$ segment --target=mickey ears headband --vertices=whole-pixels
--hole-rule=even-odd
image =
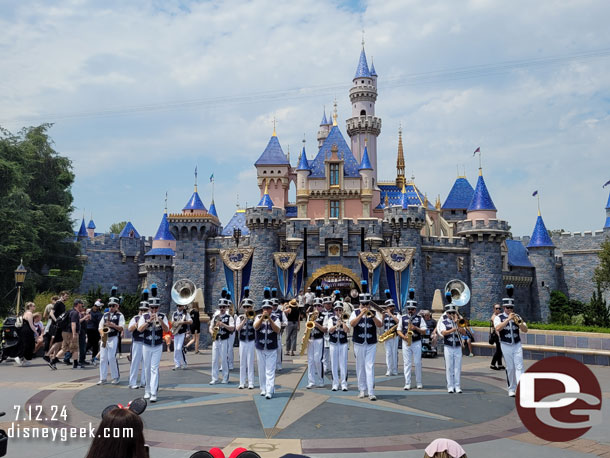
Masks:
[[[130,410],[140,416],[145,410],[147,406],[147,401],[143,398],[138,398],[131,401],[125,407],[121,404],[115,404],[107,406],[103,411],[101,415],[102,419],[112,410],[118,408],[123,409]]]

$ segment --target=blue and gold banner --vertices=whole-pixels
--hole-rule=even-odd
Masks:
[[[288,298],[292,291],[294,274],[294,265],[297,254],[294,252],[277,252],[272,254],[276,266],[279,288],[283,298]]]
[[[250,247],[243,247],[245,248],[220,249],[220,255],[224,265],[224,270],[227,287],[232,297],[234,304],[239,304],[243,295],[244,288],[249,286],[250,277],[251,273],[254,248]]]
[[[379,249],[385,265],[387,281],[391,296],[394,301],[397,305],[398,311],[402,311],[408,299],[408,295],[411,267],[416,248],[386,248]]]
[[[372,296],[374,296],[378,293],[382,260],[383,259],[380,253],[364,252],[359,252],[359,257],[361,266],[362,278],[367,280],[369,285],[369,290]]]

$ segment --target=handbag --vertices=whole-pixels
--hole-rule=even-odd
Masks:
[[[489,339],[488,340],[490,345],[495,345],[497,341],[498,337],[496,333],[492,323],[490,323]]]
[[[20,316],[16,318],[14,326],[16,327],[14,328],[21,328],[23,325],[23,316]]]

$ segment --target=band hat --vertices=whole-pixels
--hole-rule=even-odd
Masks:
[[[273,301],[270,299],[267,299],[263,300],[262,307],[260,308],[272,308],[273,306]]]
[[[396,306],[393,300],[394,299],[387,299],[384,304],[385,309],[386,308],[390,307],[394,307]]]
[[[506,307],[506,306],[513,307],[514,307],[514,299],[512,298],[503,298],[502,301],[503,302],[502,305]]]
[[[119,299],[115,297],[110,297],[108,303],[109,307],[111,305],[119,305]]]
[[[149,310],[149,303],[146,301],[141,301],[140,303],[139,310]]]
[[[371,301],[371,294],[369,293],[360,293],[359,296],[359,302],[362,303],[367,303]]]
[[[242,302],[242,307],[248,306],[252,306],[254,305],[254,301],[253,300],[249,298],[244,298]]]
[[[337,301],[336,301],[334,306],[333,309],[339,309],[337,308],[344,309],[344,307],[343,302]]]
[[[406,302],[406,307],[408,308],[417,309],[417,301],[411,300],[410,300]]]
[[[319,305],[323,305],[324,304],[324,300],[323,302],[322,298],[317,297],[313,299],[313,305],[315,306]]]
[[[452,304],[449,304],[445,306],[445,313],[450,312],[457,312],[457,308],[456,306]]]

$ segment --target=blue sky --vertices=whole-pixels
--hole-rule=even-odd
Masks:
[[[130,219],[141,234],[154,235],[161,217],[166,190],[170,212],[180,211],[192,192],[194,167],[198,166],[201,198],[208,207],[211,199],[208,177],[213,172],[216,178],[216,205],[222,222],[226,224],[234,212],[238,196],[241,205],[258,202],[254,163],[268,142],[275,116],[279,140],[295,164],[305,134],[308,158],[315,156],[315,138],[324,105],[329,109],[336,96],[341,130],[350,114],[348,92],[357,62],[364,27],[367,57],[373,57],[379,77],[379,95],[376,111],[383,124],[379,144],[379,178],[394,178],[398,125],[402,122],[407,171],[433,202],[438,194],[443,202],[455,179],[458,163],[474,186],[478,164],[471,152],[481,146],[485,179],[501,218],[510,221],[514,235],[530,235],[536,219],[535,188],[540,191],[543,216],[548,228],[581,231],[602,229],[609,189],[600,186],[609,179],[610,31],[606,24],[610,6],[605,1],[437,1],[401,0],[334,2],[311,0],[307,2],[248,1],[218,2],[164,1],[17,1],[1,10],[0,124],[12,131],[41,122],[55,122],[50,132],[57,150],[72,159],[76,174],[74,218],[92,215],[100,232],[114,222]]]

